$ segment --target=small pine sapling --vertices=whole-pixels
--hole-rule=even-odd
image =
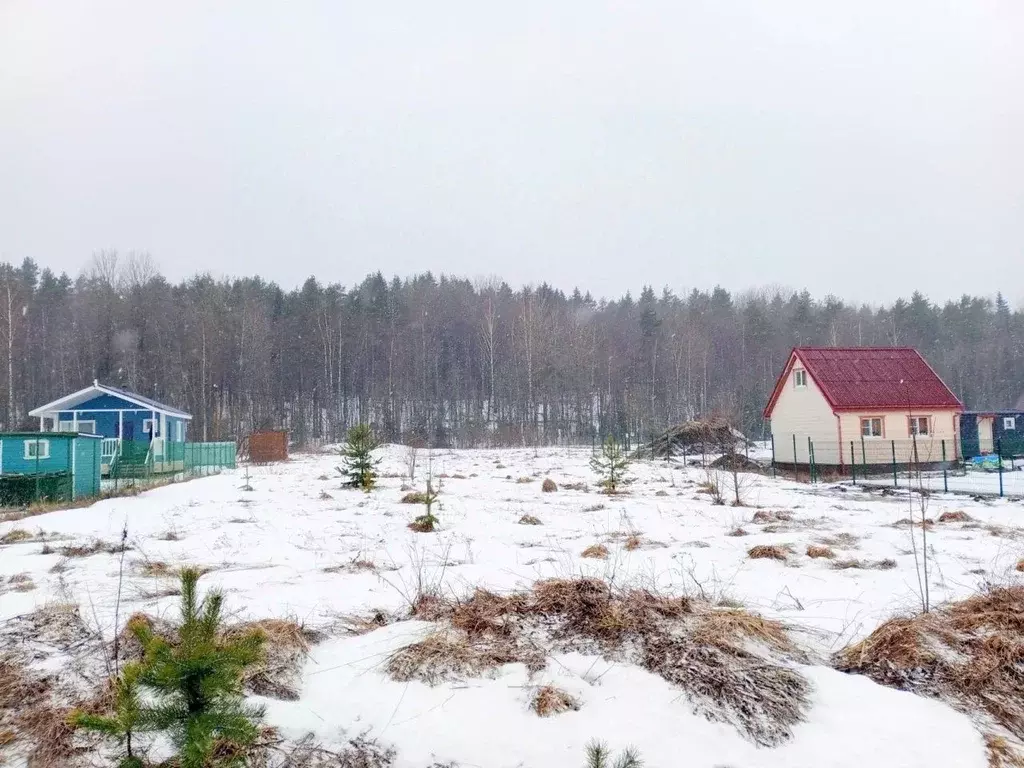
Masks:
[[[378,444],[369,426],[365,424],[360,424],[351,428],[348,433],[346,442],[341,451],[343,465],[336,470],[346,478],[344,486],[355,488],[368,492],[374,487],[377,477],[376,469],[380,461],[372,456],[372,452],[377,448]]]
[[[625,482],[629,460],[614,437],[610,434],[602,445],[601,452],[591,458],[591,468],[599,477],[599,485],[610,495],[617,493],[621,485]]]
[[[414,531],[427,533],[432,532],[439,523],[439,519],[433,512],[433,507],[440,493],[440,485],[436,491],[432,484],[432,480],[428,478],[425,493],[422,494],[422,498],[425,508],[425,513],[416,517],[412,524],[409,527]]]
[[[133,754],[132,733],[163,733],[178,750],[176,765],[182,768],[207,768],[244,764],[244,748],[255,742],[263,709],[245,703],[241,680],[244,669],[262,658],[265,635],[258,630],[227,641],[222,630],[222,593],[211,590],[201,602],[196,594],[200,570],[188,568],[181,571],[181,621],[176,638],[168,639],[156,635],[144,619],[131,620],[127,627],[142,647],[142,661],[126,665],[115,682],[114,715],[98,716],[77,712],[71,716],[71,724],[113,737],[126,749],[118,768],[139,768],[144,764]],[[226,753],[235,757],[218,757]]]
[[[643,762],[635,748],[629,747],[622,752],[613,761],[611,752],[603,742],[593,740],[586,748],[586,759],[585,768],[642,768]]]

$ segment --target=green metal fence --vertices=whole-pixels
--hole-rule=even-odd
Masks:
[[[24,507],[34,503],[61,502],[71,501],[73,497],[73,479],[71,471],[63,471],[30,475],[0,475],[0,507]]]
[[[861,437],[843,442],[813,439],[806,436],[786,435],[772,437],[773,474],[817,483],[849,478],[853,483],[866,486],[898,488],[935,492],[950,492],[989,496],[1024,497],[1024,461],[1019,460],[1021,447],[1017,442],[1007,445],[996,439],[991,453],[964,458],[963,449],[956,441],[924,437],[891,440]]]
[[[194,443],[177,444],[182,448],[182,457],[184,464],[184,472],[201,475],[215,472],[223,468],[236,468],[236,444],[232,442],[220,442]]]

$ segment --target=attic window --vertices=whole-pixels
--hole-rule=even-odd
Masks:
[[[806,370],[802,369],[795,369],[793,374],[794,378],[794,388],[805,388],[807,385],[807,377]]]
[[[1016,430],[1016,417],[1003,417],[1003,430]]]

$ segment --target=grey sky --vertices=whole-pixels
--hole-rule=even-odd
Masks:
[[[778,283],[858,300],[888,300],[919,287],[935,299],[1002,289],[1017,303],[1024,298],[1024,5],[1017,0],[856,0],[739,0],[444,2],[114,2],[110,0],[0,0],[0,257],[77,272],[97,249],[147,250],[173,280],[203,269],[226,275],[258,273],[292,287],[309,275],[350,284],[372,269],[403,275],[425,270],[588,288],[603,296],[648,283],[678,290],[722,284],[733,289]]]

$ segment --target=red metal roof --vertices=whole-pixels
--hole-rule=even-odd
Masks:
[[[794,347],[763,414],[768,418],[792,367],[799,360],[834,410],[873,408],[887,409],[940,408],[963,409],[963,405],[918,352],[912,348],[839,348]]]

